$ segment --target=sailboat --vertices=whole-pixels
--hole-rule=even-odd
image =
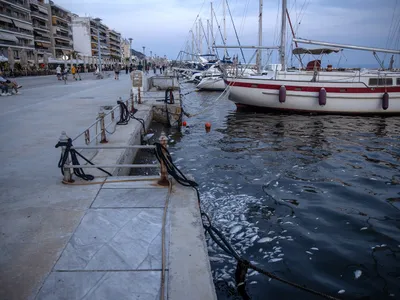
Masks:
[[[285,69],[286,21],[286,0],[282,0],[282,16],[281,43],[279,47],[274,47],[280,50],[281,66],[282,71],[277,68],[261,73],[261,59],[260,50],[273,47],[263,47],[261,38],[262,34],[262,0],[260,0],[259,45],[250,47],[258,50],[257,57],[257,64],[260,72],[258,76],[225,76],[225,83],[230,87],[229,98],[239,107],[244,107],[262,108],[274,110],[301,112],[345,114],[400,114],[400,73],[393,70],[351,70],[335,71],[330,68],[322,69],[319,61],[315,61],[305,70],[299,70],[293,71]],[[295,48],[293,54],[303,54],[312,53],[324,55],[346,49],[396,54],[400,54],[400,50],[396,50],[330,43],[294,38],[293,41],[308,44],[324,46],[324,48],[314,49]]]

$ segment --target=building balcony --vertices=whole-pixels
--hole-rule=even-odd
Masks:
[[[55,34],[53,35],[56,40],[58,39],[59,40],[66,41],[68,42],[72,40],[69,36],[62,35],[58,34]]]
[[[56,49],[63,50],[67,50],[72,51],[73,49],[73,47],[71,46],[57,44],[53,47]]]
[[[51,39],[47,37],[37,36],[34,38],[35,42],[46,42],[44,43],[49,42],[50,44],[51,40]]]
[[[34,48],[34,44],[21,42],[17,42],[2,40],[0,40],[0,46],[7,47],[15,48],[28,49],[32,49]]]
[[[47,32],[51,31],[49,29],[49,27],[37,24],[33,24],[33,28],[34,30],[38,30]]]
[[[30,6],[29,2],[28,1],[20,0],[3,0],[1,1],[9,3],[12,6],[26,10],[29,10]]]
[[[12,27],[2,26],[0,26],[0,31],[6,31],[18,34],[19,35],[27,37],[32,37],[33,33],[33,31],[28,31],[24,29]]]
[[[12,12],[10,13],[3,10],[4,11],[0,11],[0,16],[10,17],[11,18],[18,21],[25,22],[29,24],[31,23],[31,19],[29,17],[29,13],[28,13],[24,15],[17,14],[16,12]]]
[[[32,19],[35,18],[37,18],[41,20],[48,21],[48,15],[46,15],[42,13],[34,11],[31,11],[31,15]]]

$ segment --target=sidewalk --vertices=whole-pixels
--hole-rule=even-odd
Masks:
[[[51,269],[98,191],[97,186],[83,186],[77,190],[61,184],[61,172],[57,167],[60,151],[54,148],[62,130],[67,131],[70,136],[74,136],[94,121],[101,105],[114,105],[119,97],[128,98],[130,83],[128,76],[121,76],[119,82],[111,78],[97,80],[72,82],[65,85],[57,81],[45,88],[23,88],[21,95],[0,98],[2,108],[0,113],[1,139],[0,154],[0,279],[0,299],[29,299],[35,294],[45,276]]]

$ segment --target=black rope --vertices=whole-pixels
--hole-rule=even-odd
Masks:
[[[295,283],[286,280],[256,266],[240,256],[223,235],[217,228],[213,226],[210,217],[203,211],[200,209],[203,226],[206,231],[217,245],[228,254],[236,259],[238,263],[235,275],[236,284],[237,284],[238,293],[246,300],[250,299],[245,289],[245,279],[248,269],[252,269],[262,274],[294,287],[325,298],[328,299],[339,299],[326,294],[325,294]],[[166,147],[165,147],[159,143],[155,143],[155,155],[160,163],[164,163],[169,174],[181,185],[189,187],[193,187],[196,191],[200,207],[200,193],[198,190],[198,184],[194,181],[188,179],[175,165],[169,152]]]
[[[64,146],[66,147],[64,152],[60,157],[58,164],[58,166],[61,170],[62,175],[64,175],[64,166],[68,159],[68,156],[71,155],[71,161],[72,165],[80,165],[77,155],[83,159],[88,163],[92,165],[94,165],[94,164],[74,149],[72,147],[72,139],[68,138],[67,142],[59,142],[55,145],[55,149],[56,148]],[[84,180],[89,181],[93,180],[95,176],[88,174],[85,173],[82,168],[74,168],[73,171],[76,176]],[[112,176],[112,174],[101,168],[96,168],[98,169],[110,176]]]
[[[127,125],[130,119],[133,119],[139,121],[142,125],[143,129],[143,133],[145,133],[146,132],[145,123],[144,119],[138,118],[133,115],[138,111],[137,109],[133,109],[133,111],[131,112],[129,112],[128,108],[126,105],[123,101],[117,101],[117,105],[118,103],[120,106],[120,119],[117,123],[117,125]]]

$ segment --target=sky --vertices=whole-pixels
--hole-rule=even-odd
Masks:
[[[194,22],[200,18],[206,31],[207,19],[211,19],[210,0],[68,0],[52,0],[57,4],[81,16],[100,17],[107,26],[119,32],[126,38],[133,38],[132,48],[143,52],[142,46],[146,47],[145,54],[149,55],[151,51],[155,55],[176,59],[180,50],[185,50],[187,42],[191,43],[190,29],[195,30]],[[400,0],[288,0],[288,9],[297,37],[314,40],[371,47],[400,49]],[[228,0],[233,19],[242,45],[256,45],[258,41],[258,14],[259,0]],[[264,0],[263,13],[263,46],[275,46],[279,44],[281,0]],[[339,62],[342,67],[378,67],[378,63],[371,52],[346,50],[338,54],[330,55],[323,61],[336,67]],[[238,45],[228,12],[226,16],[227,44]],[[214,10],[222,30],[222,0],[213,0]],[[214,19],[214,29],[217,45],[223,44]],[[275,50],[269,57],[269,62],[277,63],[277,55]],[[244,50],[247,61],[253,54],[254,50]],[[388,63],[390,55],[379,54],[380,59]],[[287,26],[288,49],[291,42],[292,34]],[[288,55],[289,64],[299,65],[297,60]],[[400,67],[400,55],[395,55],[395,66]],[[232,57],[238,50],[228,50]],[[263,56],[264,64],[268,57],[266,52]],[[303,44],[299,47],[317,47]],[[206,42],[203,40],[204,54]]]

